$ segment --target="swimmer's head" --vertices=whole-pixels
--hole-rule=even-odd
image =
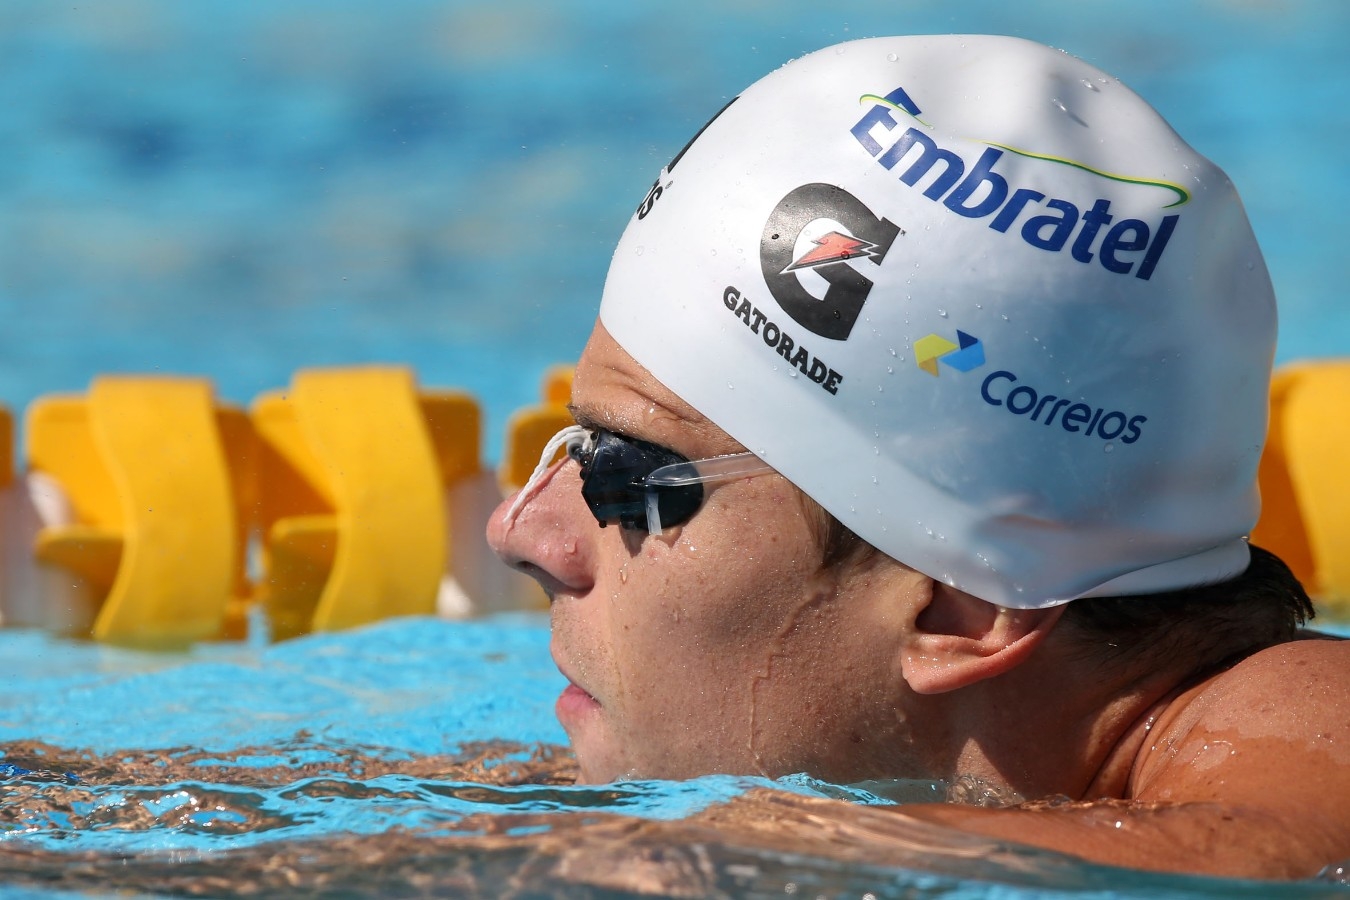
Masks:
[[[1256,470],[1264,437],[1276,312],[1269,276],[1236,193],[1223,172],[1184,143],[1151,107],[1117,80],[1066,54],[1024,40],[986,35],[867,39],[831,47],[791,63],[745,90],[664,168],[627,227],[610,269],[599,317],[611,336],[653,375],[878,549],[926,574],[1003,607],[1042,607],[1089,596],[1144,594],[1224,580],[1247,566],[1245,536],[1257,518]]]

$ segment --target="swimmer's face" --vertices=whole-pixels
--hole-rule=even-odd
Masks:
[[[612,524],[601,529],[581,497],[578,463],[566,460],[556,465],[510,527],[501,506],[489,526],[489,540],[504,560],[537,578],[551,599],[553,659],[572,684],[558,701],[558,715],[572,742],[584,782],[599,783],[625,778],[680,778],[712,773],[783,775],[801,771],[842,782],[913,772],[912,737],[895,699],[903,691],[898,646],[906,597],[927,581],[904,567],[875,563],[822,571],[820,549],[804,514],[800,492],[774,472],[712,486],[698,512],[684,524],[653,535]],[[579,423],[658,444],[692,460],[737,452],[741,446],[656,381],[597,325],[575,371],[572,400]]]

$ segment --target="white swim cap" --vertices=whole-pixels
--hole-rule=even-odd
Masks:
[[[1001,606],[1032,609],[1090,596],[1152,593],[1223,580],[1243,572],[1249,559],[1245,538],[1259,511],[1255,475],[1265,433],[1276,312],[1270,278],[1236,193],[1224,173],[1185,144],[1150,106],[1115,79],[1071,56],[1025,40],[990,36],[921,36],[861,40],[815,52],[760,80],[733,101],[664,169],[626,229],[609,271],[599,318],[613,337],[660,381],[761,457],[870,544],[926,574]]]

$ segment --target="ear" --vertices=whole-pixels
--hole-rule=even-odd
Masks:
[[[951,691],[1004,674],[1027,660],[1050,632],[1063,611],[1063,606],[1042,609],[1020,610],[1000,607],[935,581],[930,601],[918,614],[902,658],[902,672],[911,689],[920,694],[936,694]]]

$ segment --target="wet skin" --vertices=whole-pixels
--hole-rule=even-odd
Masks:
[[[632,778],[680,778],[718,772],[778,776],[803,771],[841,784],[870,778],[975,776],[1031,799],[1054,797],[1075,800],[1000,810],[938,804],[902,808],[915,818],[1125,866],[1260,877],[1306,877],[1350,855],[1350,642],[1308,640],[1272,647],[1197,682],[1183,659],[1172,669],[1109,672],[1055,629],[1058,611],[1006,611],[939,584],[885,556],[823,570],[820,550],[796,489],[775,473],[717,485],[692,520],[657,535],[597,525],[581,497],[577,464],[566,460],[554,466],[512,523],[504,503],[489,524],[489,540],[503,560],[538,579],[551,599],[553,658],[571,684],[557,705],[586,783]],[[579,423],[650,441],[694,459],[741,451],[742,447],[657,382],[597,326],[574,374],[573,407]]]
[[[1257,878],[1309,878],[1325,868],[1350,863],[1350,641],[1314,638],[1268,647],[1227,670],[1157,702],[1124,733],[1083,799],[1124,798],[1120,801],[1081,802],[1042,809],[974,810],[942,805],[910,809],[917,817],[996,837],[1047,847],[1109,864],[1139,868]]]
[[[502,558],[537,578],[552,600],[552,656],[573,685],[559,701],[558,714],[576,750],[583,780],[595,783],[627,777],[681,778],[713,772],[784,774],[803,770],[846,779],[880,777],[904,767],[909,737],[904,714],[892,702],[904,679],[886,642],[901,626],[887,598],[926,581],[908,570],[889,573],[886,591],[858,589],[875,575],[869,571],[821,572],[821,556],[795,488],[773,473],[713,486],[701,510],[689,522],[654,536],[613,525],[601,529],[581,499],[578,465],[560,462],[508,528],[504,504],[490,524],[489,539]],[[666,446],[692,460],[744,450],[653,379],[599,330],[574,372],[573,406],[577,421]]]

